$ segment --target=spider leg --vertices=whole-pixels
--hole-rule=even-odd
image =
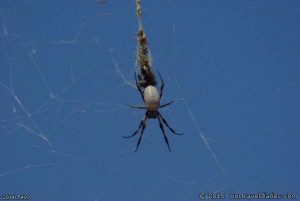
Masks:
[[[164,83],[164,82],[159,72],[160,71],[157,71],[161,81],[160,94],[160,100],[161,98],[163,93]]]
[[[145,122],[147,119],[148,117],[146,112],[144,119],[140,122],[138,129],[137,127],[137,129],[132,135],[128,136],[123,136],[123,138],[129,138],[134,137],[145,123]]]
[[[163,122],[173,134],[179,135],[183,135],[183,133],[177,133],[174,129],[169,126],[167,122],[159,112],[157,110],[158,117],[160,117],[161,118]]]
[[[148,118],[148,111],[147,111],[143,120],[141,123],[140,127],[139,125],[139,130],[142,124],[142,129],[141,134],[139,138],[137,145],[136,143],[136,148],[134,152],[138,152],[136,151],[138,150],[142,140],[144,131],[146,127],[146,122]]]
[[[137,78],[136,71],[135,74],[135,78],[136,86],[144,102],[144,98],[143,93],[138,83]]]
[[[159,108],[162,108],[167,106],[173,103],[173,101],[171,101],[167,103],[160,106]]]
[[[157,115],[159,123],[160,128],[164,136],[164,139],[167,145],[170,152],[171,152],[171,151],[168,138],[167,138],[163,125],[161,121],[161,119],[159,115]]]
[[[142,139],[143,135],[146,125],[147,124],[143,123],[142,130],[139,138],[138,141],[135,152],[137,152]]]
[[[126,105],[124,106],[126,106],[137,109],[149,109],[146,107],[140,106]]]

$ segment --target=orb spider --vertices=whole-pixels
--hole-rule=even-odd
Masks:
[[[128,136],[122,136],[125,138],[130,138],[135,136],[139,131],[142,127],[141,133],[136,146],[135,152],[137,152],[143,136],[144,131],[146,127],[146,123],[147,119],[158,119],[159,125],[164,137],[164,139],[167,145],[170,152],[171,152],[169,141],[167,136],[165,132],[163,124],[165,124],[172,133],[176,135],[181,135],[184,133],[179,133],[169,126],[167,122],[158,110],[159,109],[168,106],[174,102],[172,101],[162,105],[160,105],[160,100],[163,94],[164,82],[159,72],[158,72],[161,82],[160,92],[158,95],[158,92],[155,86],[150,85],[146,87],[143,92],[142,90],[138,83],[136,73],[135,74],[135,78],[136,86],[146,106],[140,106],[126,105],[132,108],[140,109],[144,109],[147,110],[144,117],[141,121],[138,128],[137,129],[132,135]]]

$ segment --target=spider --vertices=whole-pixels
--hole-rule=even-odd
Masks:
[[[171,152],[169,141],[165,132],[163,124],[165,124],[172,133],[177,135],[181,135],[184,133],[179,133],[169,126],[167,122],[158,110],[160,108],[162,108],[168,106],[174,102],[172,101],[162,105],[160,105],[160,100],[163,94],[164,82],[159,72],[158,72],[161,82],[160,92],[158,95],[158,91],[155,86],[150,85],[145,88],[143,92],[138,83],[136,73],[135,74],[135,78],[136,86],[146,106],[140,106],[126,105],[133,108],[134,108],[147,110],[144,117],[140,123],[138,128],[137,129],[132,135],[128,136],[122,136],[125,138],[130,138],[135,136],[139,131],[142,127],[141,133],[136,146],[135,152],[137,152],[143,136],[144,131],[146,127],[146,123],[147,119],[158,119],[159,125],[164,137],[164,139],[167,145],[170,152]]]

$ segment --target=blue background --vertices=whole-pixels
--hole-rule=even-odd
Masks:
[[[165,91],[162,102],[176,100],[171,106],[161,111],[172,127],[180,132],[184,132],[184,136],[175,136],[168,131],[172,152],[168,151],[156,120],[149,121],[139,151],[134,153],[138,137],[124,140],[122,135],[130,135],[137,127],[145,112],[126,108],[124,104],[142,105],[142,100],[134,86],[137,22],[135,0],[79,1],[1,0],[0,5],[0,194],[31,194],[31,200],[133,200],[198,200],[199,192],[260,192],[299,193],[299,169],[300,61],[299,57],[300,47],[300,1],[202,1],[198,0],[182,1],[175,0],[143,1],[143,24],[149,40],[152,58],[153,69],[160,71],[165,81]]]

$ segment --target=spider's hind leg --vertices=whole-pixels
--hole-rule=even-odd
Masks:
[[[144,102],[144,98],[143,93],[139,85],[137,79],[137,75],[135,71],[135,78],[136,86]]]
[[[147,107],[141,106],[128,105],[124,105],[126,106],[137,109],[149,109]]]
[[[160,73],[159,72],[158,70],[157,72],[159,76],[161,81],[160,94],[160,100],[163,94],[164,82]]]
[[[160,106],[159,108],[162,108],[167,106],[173,103],[173,101],[171,101],[167,103]]]

